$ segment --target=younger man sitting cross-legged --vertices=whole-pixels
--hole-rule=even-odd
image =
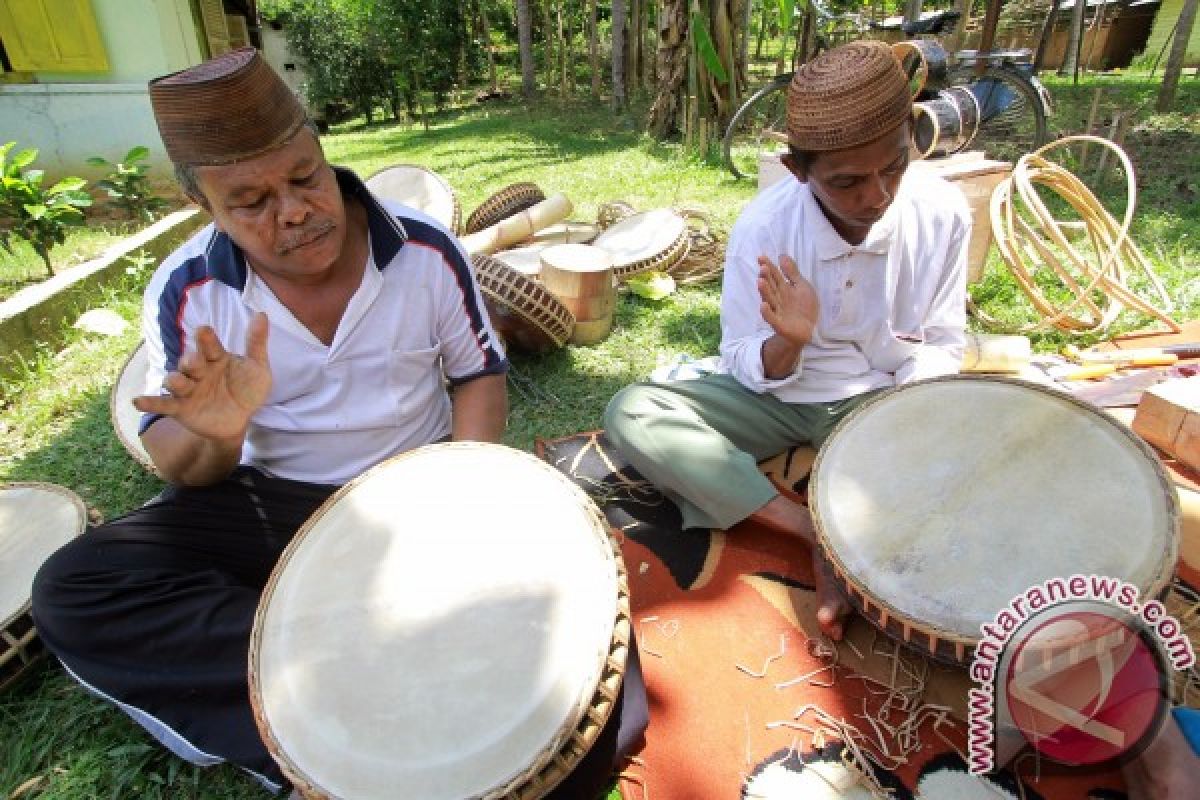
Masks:
[[[789,154],[783,160],[793,176],[764,190],[744,209],[731,234],[726,257],[721,314],[722,373],[690,381],[641,383],[625,388],[611,400],[603,421],[609,436],[631,463],[679,505],[685,527],[729,528],[747,517],[813,544],[813,527],[808,510],[782,495],[757,468],[758,462],[798,443],[819,446],[839,421],[871,395],[911,380],[957,372],[964,344],[966,251],[970,233],[969,210],[960,192],[942,180],[909,172],[911,99],[903,71],[886,44],[859,41],[828,52],[797,70],[788,95]],[[814,553],[819,625],[832,638],[839,638],[848,608]]]

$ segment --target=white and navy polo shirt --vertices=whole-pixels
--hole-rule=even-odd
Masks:
[[[144,297],[144,333],[149,363],[146,393],[161,393],[163,380],[193,343],[195,330],[210,324],[227,350],[244,355],[247,328],[256,311],[266,312],[270,322],[268,349],[273,381],[268,401],[252,417],[241,461],[283,478],[341,485],[387,457],[447,437],[451,431],[451,408],[442,375],[453,385],[507,371],[508,363],[489,320],[467,258],[455,238],[433,218],[411,208],[375,198],[351,171],[336,169],[342,193],[356,197],[367,210],[370,248],[362,283],[348,304],[331,344],[327,347],[297,320],[248,266],[243,253],[227,235],[208,225],[164,261],[151,280]],[[141,421],[142,433],[160,416],[146,414]]]

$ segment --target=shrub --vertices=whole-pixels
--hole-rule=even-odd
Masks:
[[[149,185],[148,173],[149,166],[143,163],[149,152],[145,146],[136,146],[128,151],[121,161],[114,163],[98,156],[87,159],[87,164],[108,169],[108,174],[95,185],[106,191],[113,204],[124,210],[130,217],[152,221],[156,215],[168,207],[167,201],[154,195]]]
[[[49,256],[50,249],[65,240],[67,227],[83,225],[84,217],[81,208],[92,205],[92,198],[82,189],[88,181],[77,177],[65,177],[48,189],[43,186],[44,170],[27,169],[36,159],[38,152],[35,148],[18,151],[9,161],[8,154],[15,145],[13,140],[0,146],[0,246],[12,254],[11,238],[15,237],[27,241],[43,261],[50,275],[55,274]]]

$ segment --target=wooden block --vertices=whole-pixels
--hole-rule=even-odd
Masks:
[[[1175,380],[1170,380],[1146,390],[1139,403],[1133,423],[1133,430],[1146,441],[1162,450],[1193,469],[1200,469],[1200,376]]]

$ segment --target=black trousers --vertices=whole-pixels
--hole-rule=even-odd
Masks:
[[[284,778],[261,741],[250,708],[247,675],[249,640],[256,607],[272,568],[299,527],[338,487],[272,478],[243,467],[224,482],[205,488],[171,487],[152,503],[83,534],[50,557],[35,577],[32,599],[34,621],[45,644],[81,684],[116,704],[176,754],[198,765],[230,761],[258,777],[270,789],[284,784]],[[645,690],[634,649],[622,693],[610,723],[583,763],[551,797],[592,799],[603,787],[613,768],[638,744],[647,722]]]

